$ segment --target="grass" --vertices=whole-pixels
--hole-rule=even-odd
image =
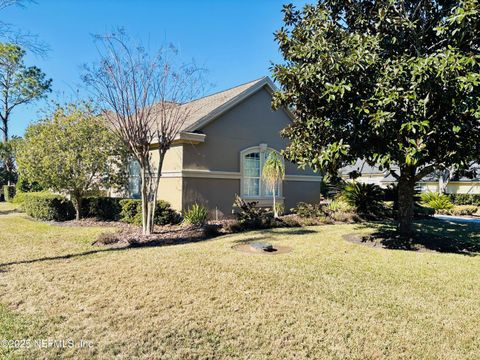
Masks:
[[[78,343],[81,339],[92,341],[92,348],[58,348],[54,347],[2,351],[0,357],[21,358],[163,358],[182,359],[205,358],[268,358],[381,359],[385,358],[462,359],[480,358],[480,338],[477,333],[480,315],[480,257],[444,253],[396,251],[373,248],[343,241],[342,234],[373,231],[357,225],[335,225],[296,229],[280,229],[231,235],[204,242],[173,246],[111,250],[90,247],[90,242],[104,229],[55,226],[29,220],[18,213],[0,217],[0,297],[0,336],[9,339],[70,339]],[[294,248],[289,254],[267,256],[237,252],[230,248],[237,243],[260,240]]]

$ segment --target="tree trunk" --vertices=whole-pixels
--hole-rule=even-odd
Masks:
[[[148,185],[147,182],[147,178],[145,169],[145,165],[144,164],[141,168],[141,185],[142,219],[142,231],[143,235],[151,235],[150,228],[148,225],[148,212],[149,214],[148,207],[148,193],[147,189]]]
[[[278,215],[276,205],[275,187],[276,186],[273,186],[273,202],[274,218],[277,219],[278,217]]]
[[[3,144],[6,144],[8,140],[8,121],[5,117],[3,120],[2,118],[2,131],[3,135],[2,140]]]
[[[81,219],[82,215],[81,217],[82,204],[83,200],[82,196],[78,195],[74,195],[74,199],[73,200],[74,206],[76,213],[76,219],[77,221]]]
[[[399,220],[398,228],[400,235],[404,237],[411,238],[413,234],[414,203],[415,181],[415,175],[416,171],[415,167],[407,166],[409,167],[402,168],[398,184],[398,222]]]

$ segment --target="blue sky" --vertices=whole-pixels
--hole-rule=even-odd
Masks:
[[[81,65],[94,62],[98,56],[92,40],[92,34],[100,34],[108,32],[119,26],[124,28],[131,36],[144,42],[153,50],[166,43],[172,43],[180,49],[181,55],[186,61],[192,59],[208,68],[209,80],[213,85],[208,92],[215,92],[269,74],[270,61],[279,62],[281,58],[272,33],[282,25],[282,3],[291,2],[300,6],[308,2],[304,0],[196,0],[144,0],[140,1],[128,0],[38,0],[24,8],[12,7],[2,11],[2,20],[38,35],[51,49],[45,60],[29,54],[26,59],[27,65],[38,65],[53,81],[53,92],[48,98],[63,101],[72,98],[80,84]],[[46,102],[42,101],[30,105],[17,108],[13,114],[10,126],[12,135],[22,135],[29,123],[43,116]]]

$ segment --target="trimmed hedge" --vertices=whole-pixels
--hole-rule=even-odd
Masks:
[[[63,196],[46,192],[33,192],[31,193],[25,193],[22,208],[27,215],[40,220],[53,221],[61,221],[70,220],[75,217],[75,210],[71,202]]]
[[[120,207],[121,205],[120,221],[140,226],[142,223],[141,200],[133,199],[124,199],[119,201]],[[169,203],[162,200],[158,200],[156,205],[154,223],[157,225],[178,224],[181,220],[179,214],[174,211]]]
[[[83,199],[82,206],[82,217],[93,217],[99,220],[116,221],[120,219],[120,215],[122,210],[120,203],[123,199],[122,198],[100,197],[88,197]]]
[[[13,202],[14,196],[15,198],[16,189],[14,185],[4,185],[3,188],[4,200],[8,202]]]
[[[440,210],[437,211],[437,213],[442,214],[448,215],[459,216],[471,215],[475,214],[478,210],[477,206],[471,205],[457,205],[450,209]]]
[[[458,205],[471,205],[475,206],[480,207],[480,194],[448,194],[448,196],[453,204]]]

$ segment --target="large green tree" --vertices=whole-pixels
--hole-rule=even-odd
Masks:
[[[4,144],[9,138],[9,123],[12,112],[17,106],[30,103],[43,97],[51,90],[51,79],[46,79],[45,75],[39,68],[34,66],[28,67],[24,64],[25,51],[18,45],[5,43],[0,43],[0,129],[2,133],[2,140]]]
[[[274,100],[274,106],[289,106],[298,118],[282,132],[291,141],[285,153],[288,158],[303,166],[308,165],[318,170],[334,173],[341,167],[360,158],[389,172],[399,180],[399,229],[402,234],[411,236],[412,230],[415,182],[434,170],[452,167],[467,168],[480,154],[480,58],[479,5],[477,0],[450,1],[420,0],[413,1],[323,0],[314,5],[307,5],[300,11],[290,4],[284,7],[284,25],[275,35],[285,62],[273,65],[274,78],[282,85]]]
[[[21,105],[27,104],[44,97],[51,89],[51,79],[46,79],[45,75],[39,68],[34,66],[30,67],[25,66],[24,61],[25,51],[19,46],[15,44],[5,43],[0,43],[0,131],[2,135],[2,143],[5,148],[9,139],[9,126],[11,119],[11,115],[14,109]],[[9,185],[11,183],[10,179],[14,178],[14,160],[9,156],[0,158],[5,170]]]
[[[81,207],[83,198],[100,190],[117,186],[121,187],[125,184],[126,174],[125,156],[126,152],[123,144],[107,127],[103,118],[98,116],[89,103],[71,104],[64,107],[59,106],[50,118],[29,126],[26,131],[23,141],[18,145],[16,157],[19,172],[22,177],[31,182],[36,182],[44,188],[67,194],[72,198],[76,211],[77,220],[81,217]]]

